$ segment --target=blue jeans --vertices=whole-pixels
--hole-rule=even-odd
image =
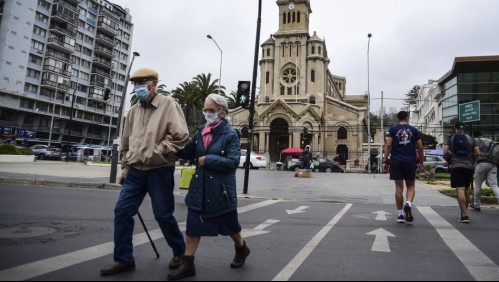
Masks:
[[[146,194],[149,193],[152,203],[153,212],[156,219],[168,244],[172,249],[173,255],[181,257],[184,253],[185,249],[185,244],[183,235],[173,214],[175,209],[175,204],[173,192],[174,186],[174,167],[167,167],[144,171],[130,167],[124,183],[114,211],[115,215],[114,224],[114,261],[123,263],[127,263],[133,260],[133,245],[132,241],[134,225],[134,218]]]

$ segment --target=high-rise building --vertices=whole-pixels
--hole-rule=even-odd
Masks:
[[[126,75],[131,55],[131,43],[133,32],[132,18],[127,9],[105,0],[40,0],[34,1],[0,0],[0,138],[4,139],[14,137],[19,141],[35,140],[39,143],[52,143],[49,145],[62,146],[67,142],[102,145],[108,145],[117,134],[116,126],[120,104],[125,86]],[[106,92],[110,94],[108,100],[104,100]],[[16,132],[12,132],[13,126]]]

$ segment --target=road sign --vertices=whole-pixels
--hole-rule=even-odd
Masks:
[[[477,101],[473,101],[468,103],[459,104],[459,117],[460,121],[465,122],[481,121],[480,120],[480,102],[478,99]]]

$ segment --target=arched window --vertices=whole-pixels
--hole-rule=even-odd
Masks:
[[[286,13],[283,13],[283,24],[286,24]]]
[[[271,51],[269,47],[267,50],[267,56],[269,57],[271,53]]]
[[[310,97],[309,102],[311,104],[316,104],[316,98],[314,97]]]
[[[243,127],[241,131],[241,138],[248,138],[249,134],[249,132],[247,127]]]
[[[311,70],[311,82],[315,82],[315,70]]]
[[[315,54],[315,46],[312,46],[311,53],[311,54]]]
[[[265,81],[266,79],[266,84],[270,83],[269,82],[270,77],[270,73],[268,70],[266,73],[266,77]]]
[[[337,139],[347,139],[348,137],[348,133],[346,128],[342,126],[342,127],[339,128],[337,134]]]
[[[287,17],[288,17],[287,22],[288,23],[292,22],[291,21],[291,14],[289,11]]]
[[[280,91],[280,95],[282,96],[285,95],[285,87],[281,85]]]
[[[318,54],[321,55],[321,47],[318,47]]]
[[[300,23],[300,17],[301,15],[299,11],[297,13],[297,22]]]
[[[293,12],[292,16],[292,20],[294,24],[296,21],[296,16],[295,12]]]

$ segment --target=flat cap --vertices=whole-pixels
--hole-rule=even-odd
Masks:
[[[130,78],[130,81],[134,81],[140,79],[151,79],[158,80],[158,73],[154,70],[150,68],[140,68],[133,73]]]

